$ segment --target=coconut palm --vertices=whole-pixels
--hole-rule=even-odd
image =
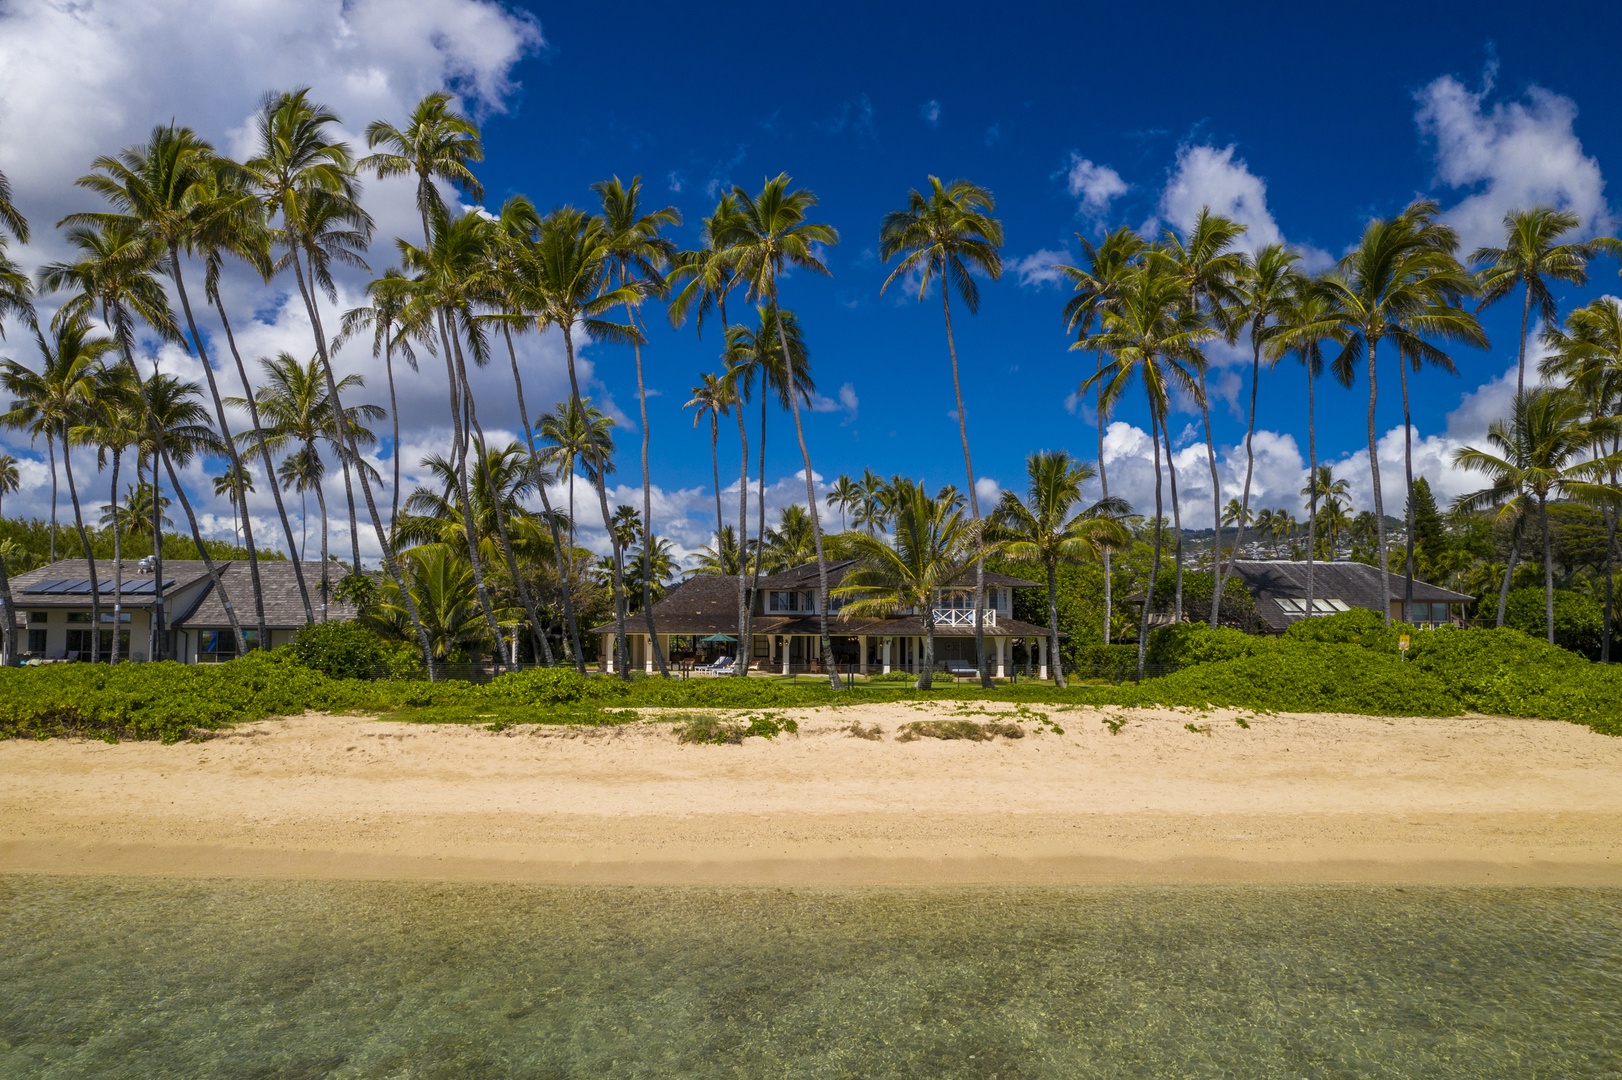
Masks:
[[[646,390],[642,360],[642,343],[646,334],[639,315],[639,304],[630,299],[631,294],[662,296],[669,290],[664,274],[677,255],[675,244],[659,234],[664,227],[681,225],[681,214],[670,206],[644,214],[639,203],[642,179],[637,175],[627,186],[616,177],[591,185],[601,202],[603,219],[608,231],[607,253],[614,268],[613,279],[623,288],[630,288],[625,304],[626,321],[641,332],[632,339],[640,410],[643,507],[644,530],[652,531],[651,476],[649,462],[650,439]],[[669,673],[654,623],[651,592],[655,577],[648,562],[652,554],[651,545],[642,544],[640,580],[643,612],[654,657],[661,674],[668,677]]]
[[[1099,318],[1117,294],[1124,274],[1141,256],[1148,245],[1134,230],[1122,227],[1109,234],[1096,247],[1083,236],[1077,236],[1085,257],[1084,266],[1059,265],[1055,269],[1072,284],[1075,294],[1065,305],[1064,314],[1067,332],[1077,336],[1072,349],[1080,349]],[[1106,645],[1111,642],[1113,617],[1113,584],[1112,551],[1106,547],[1103,553],[1104,581],[1102,639]],[[1106,468],[1105,439],[1108,416],[1100,401],[1096,417],[1097,469],[1102,498],[1109,499],[1108,473]],[[1095,374],[1102,370],[1104,354],[1095,352]]]
[[[1358,361],[1365,361],[1369,384],[1367,429],[1378,565],[1389,572],[1383,497],[1378,459],[1376,417],[1379,344],[1389,339],[1396,349],[1405,385],[1407,371],[1401,364],[1447,361],[1446,354],[1426,340],[1433,338],[1486,346],[1486,339],[1475,316],[1457,306],[1458,300],[1473,289],[1474,283],[1455,258],[1457,234],[1435,221],[1438,208],[1434,202],[1418,201],[1394,218],[1370,222],[1358,244],[1323,281],[1340,315],[1343,348],[1333,365],[1344,384],[1354,379]],[[1411,429],[1405,415],[1405,468],[1411,480]],[[1404,601],[1411,600],[1411,580]],[[1389,609],[1383,615],[1389,626]]]
[[[1006,491],[992,518],[993,535],[1000,541],[1001,550],[1010,558],[1040,563],[1044,568],[1048,593],[1050,647],[1056,686],[1065,687],[1060,648],[1057,597],[1057,573],[1059,564],[1101,559],[1105,551],[1130,544],[1130,536],[1117,519],[1131,511],[1120,499],[1107,499],[1079,511],[1084,486],[1097,475],[1093,467],[1070,457],[1065,451],[1030,454],[1027,460],[1028,490],[1023,502],[1014,491]]]
[[[1557,306],[1548,284],[1552,280],[1581,286],[1587,282],[1587,263],[1599,252],[1622,253],[1622,244],[1613,237],[1602,237],[1587,242],[1557,243],[1560,238],[1581,226],[1578,214],[1545,206],[1525,210],[1512,210],[1504,216],[1504,247],[1480,247],[1470,254],[1470,262],[1477,265],[1478,312],[1508,296],[1519,285],[1524,295],[1518,351],[1517,392],[1524,391],[1529,320],[1534,306],[1546,327],[1557,323]]]
[[[462,189],[475,201],[483,199],[483,189],[469,165],[483,160],[484,154],[479,128],[469,117],[454,111],[452,94],[437,90],[420,99],[403,129],[380,119],[367,125],[365,136],[369,150],[383,149],[360,160],[358,169],[375,172],[379,178],[412,177],[416,182],[416,203],[422,220],[425,245],[429,243],[431,215],[446,210],[435,180],[444,181]]]
[[[33,304],[33,287],[29,278],[9,255],[7,249],[8,239],[0,233],[0,338],[4,337],[3,323],[6,318],[15,317],[31,328],[37,320]]]
[[[1554,598],[1553,553],[1547,505],[1550,497],[1598,506],[1614,506],[1622,501],[1622,495],[1604,481],[1622,465],[1622,452],[1589,456],[1596,446],[1622,435],[1622,417],[1588,417],[1586,402],[1569,388],[1541,388],[1516,394],[1510,418],[1490,424],[1487,438],[1493,449],[1462,448],[1453,455],[1456,466],[1486,474],[1492,486],[1461,498],[1456,505],[1468,510],[1511,503],[1520,495],[1534,502],[1541,528],[1544,568],[1546,633],[1549,645],[1554,643]]]
[[[612,237],[602,221],[569,206],[552,212],[542,219],[530,255],[531,278],[528,284],[528,300],[539,328],[557,327],[564,339],[572,408],[585,415],[576,364],[574,333],[577,326],[591,339],[624,344],[643,337],[634,325],[613,322],[603,317],[614,308],[638,302],[640,295],[632,286],[613,286]],[[627,666],[623,553],[613,533],[605,482],[605,462],[597,460],[592,467],[603,524],[610,538],[614,568],[612,583],[615,606],[615,670],[629,679]]]
[[[684,404],[683,409],[694,409],[694,428],[705,418],[709,419],[716,516],[716,535],[718,539],[723,528],[718,456],[719,418],[730,410],[732,402],[728,385],[722,377],[711,373],[703,373],[700,377],[700,384],[692,388],[692,397]]]
[[[961,445],[964,453],[968,498],[973,521],[979,522],[980,516],[955,339],[952,328],[950,297],[955,290],[971,315],[978,310],[979,292],[974,276],[977,272],[995,280],[1001,276],[1002,225],[991,213],[995,202],[989,190],[962,179],[946,184],[932,174],[927,195],[915,189],[909,193],[907,208],[888,212],[880,227],[879,257],[886,262],[899,256],[899,261],[881,287],[881,293],[899,277],[912,276],[918,280],[918,300],[922,302],[932,281],[939,280]],[[992,685],[986,666],[983,617],[985,602],[983,558],[976,562],[975,615],[976,662],[982,687]]]
[[[1315,465],[1309,473],[1308,484],[1301,489],[1299,494],[1309,498],[1309,513],[1317,514],[1320,504],[1326,508],[1333,506],[1336,512],[1334,517],[1338,521],[1343,519],[1349,499],[1350,485],[1346,479],[1334,477],[1332,465]],[[1332,557],[1339,537],[1339,529],[1332,529],[1329,536],[1329,549]]]
[[[849,475],[841,474],[830,488],[825,497],[829,509],[839,509],[841,516],[841,531],[848,531],[848,516],[859,504],[861,496],[860,486]]]
[[[419,619],[429,639],[431,663],[439,665],[462,656],[500,652],[500,637],[491,638],[475,588],[471,568],[460,545],[426,544],[402,552],[399,558],[411,596],[409,603],[392,580],[382,582],[375,600],[364,609],[363,621],[381,632],[402,640],[409,640]],[[502,609],[502,619],[509,620],[517,613]]]
[[[739,546],[736,532],[732,526],[724,525],[718,534],[717,543],[714,547],[702,546],[696,551],[697,561],[687,573],[722,576],[737,576],[744,562]]]
[[[598,469],[604,469],[610,476],[614,471],[613,457],[615,450],[613,435],[614,421],[592,406],[590,398],[584,398],[580,410],[568,402],[559,402],[553,412],[542,417],[539,434],[540,440],[547,448],[543,455],[549,466],[557,472],[568,488],[569,546],[576,547],[576,525],[574,495],[574,478],[581,472],[595,485]]]
[[[272,218],[281,220],[277,235],[285,253],[282,264],[292,266],[299,292],[311,321],[316,347],[336,415],[345,413],[331,363],[315,289],[335,297],[329,270],[332,261],[365,266],[357,251],[369,240],[372,222],[360,207],[352,157],[346,144],[331,137],[328,130],[339,122],[335,113],[309,99],[307,87],[290,92],[268,97],[256,118],[257,154],[244,164],[252,189],[259,194]],[[426,664],[432,659],[429,637],[414,615],[414,599],[390,550],[367,476],[360,476],[364,500],[380,545],[385,570],[413,624]],[[360,459],[358,448],[351,443],[344,461]],[[347,433],[350,425],[340,425],[340,431]]]
[[[0,452],[0,521],[4,518],[3,507],[5,494],[14,493],[20,489],[20,476],[17,458],[9,453]]]
[[[123,619],[123,561],[122,538],[125,522],[119,506],[119,484],[124,453],[140,445],[146,422],[136,376],[125,365],[100,367],[95,374],[94,400],[86,404],[78,423],[70,433],[71,440],[96,448],[98,470],[110,468],[110,504],[102,523],[110,524],[113,538],[113,628],[110,663],[118,663]]]
[[[239,510],[245,516],[246,508],[239,505],[238,498],[238,491],[254,492],[255,491],[251,471],[244,470],[239,476],[229,470],[212,478],[213,492],[216,498],[225,497],[230,504],[233,515],[233,535],[241,544],[241,534],[238,525]]]
[[[812,561],[815,551],[810,517],[805,507],[797,503],[786,506],[780,511],[778,527],[767,531],[760,554],[760,561],[767,573],[778,573]]]
[[[894,541],[854,533],[847,539],[855,562],[846,572],[837,593],[844,601],[843,612],[850,616],[886,618],[909,611],[917,616],[925,644],[916,689],[927,690],[932,686],[935,635],[933,612],[938,591],[957,580],[981,548],[980,526],[965,518],[961,509],[952,508],[929,496],[920,483],[905,480],[897,491]]]
[[[1103,314],[1098,332],[1084,339],[1086,348],[1109,354],[1110,362],[1082,385],[1084,390],[1098,385],[1101,410],[1110,411],[1134,378],[1141,378],[1149,407],[1154,458],[1156,501],[1154,519],[1163,517],[1160,454],[1163,446],[1169,466],[1178,582],[1174,603],[1174,619],[1181,620],[1182,532],[1175,471],[1167,422],[1172,389],[1179,388],[1198,401],[1203,395],[1197,375],[1206,363],[1200,344],[1214,333],[1210,323],[1186,303],[1187,288],[1179,277],[1166,271],[1159,260],[1142,264],[1128,273],[1115,300]],[[1145,664],[1150,603],[1144,603],[1137,647],[1140,678]],[[1146,597],[1152,597],[1161,556],[1162,530],[1154,529],[1153,553]]]
[[[389,396],[389,410],[392,426],[390,455],[393,469],[389,531],[392,536],[401,501],[401,445],[398,402],[393,365],[394,354],[397,349],[414,372],[419,370],[413,343],[421,344],[431,352],[433,347],[432,337],[421,323],[407,323],[408,306],[413,294],[413,282],[396,268],[389,268],[382,277],[369,283],[367,287],[368,304],[350,309],[344,313],[340,332],[334,339],[333,348],[336,353],[351,338],[368,329],[372,330],[372,357],[384,359]]]
[[[4,557],[0,557],[0,667],[11,666],[18,652],[14,638],[16,632],[15,607]],[[0,453],[0,520],[4,520],[3,505],[5,495],[19,490],[20,480],[17,458],[8,453]]]
[[[887,526],[887,510],[884,499],[885,481],[868,469],[864,469],[862,480],[858,481],[859,496],[854,512],[854,521],[857,527],[865,530],[870,537]]]
[[[775,317],[780,356],[791,357],[794,351],[788,339],[788,320],[779,303],[779,281],[785,270],[792,267],[828,276],[828,270],[817,254],[817,248],[837,245],[838,233],[832,226],[808,220],[808,213],[817,203],[816,195],[807,189],[793,189],[786,173],[766,181],[757,196],[735,187],[733,193],[739,207],[736,234],[726,256],[751,299],[763,301]],[[788,394],[801,454],[818,564],[818,615],[821,656],[833,656],[828,629],[828,582],[814,474],[801,420],[799,394]],[[828,681],[835,690],[842,685],[836,670],[830,664]]]

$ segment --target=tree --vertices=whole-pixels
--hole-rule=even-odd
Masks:
[[[1542,206],[1527,210],[1513,210],[1504,215],[1504,247],[1480,247],[1470,254],[1470,261],[1477,265],[1478,312],[1508,296],[1518,284],[1523,290],[1523,307],[1518,348],[1517,393],[1525,390],[1526,350],[1530,318],[1534,305],[1545,326],[1554,326],[1558,318],[1556,302],[1547,285],[1551,279],[1581,286],[1587,282],[1587,262],[1602,250],[1616,253],[1622,249],[1615,238],[1605,237],[1590,242],[1556,243],[1563,236],[1578,228],[1582,222],[1576,213]]]
[[[1101,561],[1104,551],[1129,544],[1130,536],[1116,518],[1131,511],[1120,499],[1108,499],[1073,514],[1082,499],[1082,486],[1097,475],[1093,467],[1060,452],[1037,452],[1027,458],[1028,488],[1024,502],[1013,491],[1006,491],[992,517],[991,528],[1004,554],[1011,558],[1040,563],[1045,571],[1048,594],[1048,622],[1056,686],[1065,687],[1060,645],[1057,575],[1060,562]]]
[[[1119,293],[1126,271],[1137,262],[1148,245],[1135,231],[1123,226],[1111,233],[1097,246],[1078,234],[1087,265],[1083,267],[1060,265],[1054,269],[1071,282],[1076,294],[1065,304],[1064,313],[1067,332],[1077,335],[1071,349],[1082,349],[1095,324]],[[1103,591],[1102,640],[1105,645],[1111,643],[1113,615],[1113,584],[1112,551],[1106,547],[1103,553]],[[1105,450],[1105,437],[1108,415],[1102,404],[1102,385],[1100,381],[1096,420],[1097,438],[1097,467],[1102,499],[1110,498]],[[1104,352],[1095,350],[1095,375],[1103,370]]]
[[[718,534],[717,544],[713,547],[702,546],[696,551],[697,561],[688,573],[721,576],[735,576],[741,572],[744,561],[735,530],[731,525],[724,525]]]
[[[937,592],[957,579],[982,547],[978,524],[964,519],[963,512],[929,496],[920,484],[905,480],[897,493],[894,541],[853,533],[847,540],[855,560],[836,592],[845,600],[843,612],[856,617],[889,617],[910,610],[917,616],[926,645],[915,689],[928,690],[932,685],[935,635],[933,610]]]
[[[806,189],[791,189],[789,176],[782,174],[766,181],[758,195],[752,196],[736,186],[733,193],[739,207],[734,242],[727,248],[727,259],[746,286],[749,298],[765,301],[775,320],[782,357],[794,355],[788,337],[788,319],[779,304],[779,281],[786,268],[793,267],[828,276],[828,270],[818,256],[817,247],[830,247],[838,243],[838,233],[832,226],[808,220],[808,212],[818,203],[815,194]],[[828,627],[829,589],[814,474],[801,420],[799,394],[788,394],[801,454],[818,564],[818,615],[821,656],[833,656]],[[829,683],[835,690],[843,686],[836,669],[829,665]]]
[[[1446,542],[1445,525],[1427,479],[1421,476],[1415,480],[1410,490],[1412,505],[1407,513],[1415,535],[1414,547],[1426,578],[1432,577],[1442,558]]]
[[[718,459],[719,418],[731,409],[732,400],[728,385],[722,377],[709,373],[703,373],[700,377],[700,384],[692,388],[692,396],[682,408],[694,410],[694,428],[705,418],[709,419],[716,516],[716,537],[720,538],[723,528]]]
[[[830,488],[825,497],[829,510],[838,509],[841,515],[841,531],[848,531],[848,516],[860,503],[861,491],[859,486],[849,475],[841,474]]]
[[[809,513],[798,503],[786,506],[780,511],[778,528],[767,531],[758,560],[767,573],[779,573],[813,560],[815,552],[812,528]]]
[[[1338,377],[1347,385],[1354,379],[1358,362],[1365,359],[1369,386],[1367,428],[1378,566],[1389,572],[1376,426],[1378,347],[1388,338],[1395,347],[1406,387],[1406,363],[1452,363],[1427,338],[1464,341],[1485,347],[1486,339],[1476,318],[1456,305],[1458,300],[1472,290],[1473,282],[1454,257],[1458,239],[1451,229],[1436,223],[1437,205],[1431,201],[1418,201],[1394,218],[1373,221],[1367,226],[1358,247],[1345,256],[1323,283],[1339,314],[1342,351],[1333,363]],[[1405,467],[1411,482],[1411,427],[1405,414]],[[1405,605],[1411,598],[1411,579],[1405,592]]]
[[[1465,447],[1454,454],[1455,465],[1486,474],[1492,486],[1461,498],[1457,504],[1466,509],[1500,506],[1529,497],[1536,505],[1542,534],[1548,642],[1554,644],[1554,597],[1553,558],[1547,501],[1553,496],[1592,505],[1617,505],[1619,494],[1603,482],[1610,472],[1622,466],[1622,454],[1583,456],[1604,440],[1622,434],[1622,418],[1586,418],[1583,399],[1566,388],[1544,388],[1517,394],[1510,418],[1490,424],[1487,438],[1494,450]]]
[[[122,537],[124,524],[118,503],[119,483],[124,452],[140,444],[146,419],[135,377],[127,367],[120,365],[110,368],[103,366],[96,371],[94,397],[83,409],[79,422],[69,434],[73,441],[96,447],[98,469],[110,468],[110,520],[113,542],[113,607],[110,663],[118,663],[123,619],[123,560]]]
[[[919,281],[918,299],[923,302],[931,282],[939,280],[960,437],[964,455],[968,498],[973,522],[981,521],[956,347],[951,320],[950,296],[955,290],[971,314],[977,312],[980,294],[973,275],[978,272],[996,281],[1001,275],[1002,225],[991,213],[995,203],[990,191],[961,178],[945,185],[932,174],[927,195],[915,189],[909,193],[907,208],[888,213],[881,224],[879,257],[886,262],[899,256],[899,261],[881,287],[881,292],[901,276],[915,275]],[[984,637],[984,557],[976,559],[975,622],[976,663],[981,686],[989,689],[993,683],[987,670]]]
[[[18,652],[15,639],[16,630],[15,607],[4,557],[0,557],[0,668],[12,665]],[[3,505],[5,495],[19,490],[20,481],[17,459],[8,453],[0,453],[0,520],[4,520]]]
[[[379,179],[394,177],[414,177],[416,181],[416,203],[422,220],[425,245],[430,243],[430,219],[433,213],[446,211],[435,180],[443,181],[464,189],[472,200],[483,199],[483,189],[469,165],[483,160],[484,154],[479,128],[470,118],[452,109],[453,96],[443,90],[427,94],[415,106],[405,127],[401,128],[380,119],[369,123],[365,132],[368,149],[381,150],[360,160],[357,169],[375,172]]]
[[[408,641],[414,629],[414,619],[420,619],[429,639],[431,662],[441,665],[500,650],[500,636],[491,637],[473,581],[472,570],[460,547],[434,543],[418,546],[402,553],[400,559],[411,596],[409,606],[392,579],[382,582],[375,600],[363,611],[362,620],[392,638]],[[511,619],[517,612],[502,610],[502,619]]]
[[[333,348],[336,353],[352,337],[367,329],[372,330],[372,357],[384,359],[389,396],[389,410],[392,426],[390,457],[393,471],[388,529],[391,536],[401,503],[400,487],[401,445],[398,402],[393,365],[394,354],[397,348],[415,373],[419,368],[412,340],[420,341],[432,352],[432,339],[423,325],[405,323],[414,283],[397,268],[389,268],[382,277],[369,283],[367,289],[369,304],[350,309],[343,316],[340,333],[334,339]]]
[[[213,495],[226,498],[232,508],[233,518],[233,536],[241,544],[241,532],[238,524],[239,510],[245,514],[247,508],[239,506],[237,495],[239,489],[251,492],[255,490],[253,485],[252,474],[244,468],[243,474],[237,475],[229,467],[226,472],[212,478]]]

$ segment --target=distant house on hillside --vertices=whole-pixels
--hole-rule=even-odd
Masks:
[[[1381,571],[1378,567],[1356,562],[1314,562],[1313,569],[1312,611],[1306,609],[1306,561],[1236,560],[1233,564],[1234,579],[1243,584],[1255,599],[1257,612],[1269,633],[1281,633],[1291,624],[1307,617],[1332,615],[1355,607],[1390,614],[1391,618],[1426,627],[1463,623],[1463,606],[1476,598],[1415,579],[1413,586],[1413,607],[1404,617],[1405,579],[1401,575]]]
[[[150,659],[152,615],[161,594],[167,627],[164,657],[187,663],[211,663],[235,658],[237,651],[222,597],[200,560],[165,559],[161,584],[149,560],[128,561],[122,580],[120,658],[139,662]],[[81,661],[91,659],[92,610],[89,565],[85,560],[64,560],[12,577],[11,586],[23,661]],[[306,622],[292,562],[260,559],[259,566],[270,648],[287,643]],[[240,560],[216,560],[223,587],[252,646],[257,636],[248,563]],[[115,583],[110,560],[97,560],[102,620],[100,650],[105,659],[111,653]],[[321,563],[304,562],[304,574],[317,620],[322,617],[320,591]],[[334,622],[355,618],[354,606],[329,600],[325,616]],[[347,571],[334,566],[328,573],[334,583]]]

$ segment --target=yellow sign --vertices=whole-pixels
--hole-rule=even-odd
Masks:
[[[1404,634],[1399,636],[1399,641],[1398,645],[1399,651],[1405,652],[1409,650],[1410,644],[1410,635]]]

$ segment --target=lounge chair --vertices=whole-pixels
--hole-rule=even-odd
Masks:
[[[708,673],[713,672],[723,665],[730,662],[729,658],[725,656],[720,656],[707,664],[699,665],[695,665],[693,670]]]
[[[732,674],[735,666],[734,659],[727,657],[721,660],[717,665],[709,669],[709,673],[715,675],[728,675]]]
[[[967,661],[947,661],[945,665],[946,672],[955,678],[960,677],[974,677],[979,674],[975,664]]]

